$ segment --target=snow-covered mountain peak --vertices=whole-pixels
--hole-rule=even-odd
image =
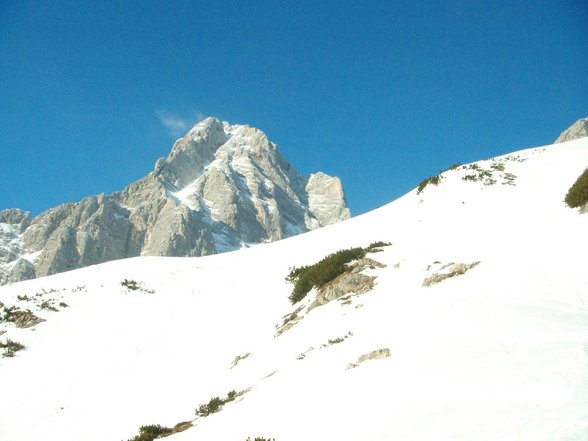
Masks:
[[[157,162],[155,169],[155,173],[163,178],[167,184],[176,190],[184,188],[200,175],[206,167],[214,160],[215,154],[219,147],[226,143],[229,137],[225,132],[223,123],[219,120],[211,117],[204,120],[197,124],[183,137],[176,141],[168,157]]]
[[[262,161],[266,163],[263,169],[277,165],[291,169],[292,167],[282,156],[275,144],[271,142],[265,133],[258,129],[247,125],[231,124],[213,117],[209,117],[198,123],[182,138],[176,141],[168,157],[158,162],[156,166],[156,174],[161,176],[174,191],[180,191],[190,185],[210,167],[222,168],[231,165],[231,161],[240,158],[256,158],[255,162]]]
[[[91,196],[76,204],[67,204],[48,211],[29,221],[16,248],[15,242],[8,246],[16,255],[41,252],[34,264],[28,263],[25,271],[15,266],[0,266],[0,282],[5,282],[50,274],[119,258],[141,255],[193,256],[237,249],[244,245],[273,241],[349,218],[349,214],[340,180],[323,180],[320,186],[306,185],[308,178],[301,176],[261,130],[245,125],[234,125],[211,116],[198,123],[183,137],[175,142],[168,156],[158,160],[152,173],[111,196]],[[316,194],[330,193],[330,202],[326,206]]]

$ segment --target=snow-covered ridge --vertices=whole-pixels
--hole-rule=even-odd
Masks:
[[[0,378],[4,379],[0,401],[0,439],[10,441],[131,439],[142,425],[189,423],[169,440],[243,440],[261,436],[281,441],[332,439],[344,441],[435,440],[585,441],[588,427],[588,277],[583,256],[588,244],[588,217],[564,206],[564,195],[588,163],[588,138],[562,144],[521,151],[444,172],[438,185],[428,185],[418,195],[416,189],[388,205],[349,220],[288,239],[230,253],[196,258],[144,257],[121,260],[0,288],[2,308],[17,306],[45,320],[31,328],[17,328],[12,321],[0,321],[0,342],[9,339],[26,345],[11,358],[0,358]],[[335,250],[371,244],[377,240],[392,243],[369,256],[380,264],[365,267],[358,273],[374,278],[374,288],[359,294],[352,292],[309,310],[318,293],[314,289],[301,304],[291,305],[287,299],[292,287],[283,280],[291,267],[313,264]],[[215,396],[224,397],[232,390],[244,393],[210,416],[196,418],[195,409]],[[276,337],[277,327],[295,314],[302,319]],[[130,289],[121,282],[136,281],[139,289]]]

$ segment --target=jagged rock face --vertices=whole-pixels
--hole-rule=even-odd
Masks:
[[[26,247],[21,234],[27,229],[31,222],[30,214],[17,209],[0,210],[0,284],[8,283],[19,280],[26,280],[34,277],[34,269],[30,263],[21,257],[27,253]]]
[[[153,172],[119,192],[109,195],[90,196],[77,203],[58,206],[32,219],[29,214],[18,210],[0,211],[0,284],[52,274],[115,259],[144,255],[183,256],[200,256],[236,249],[246,244],[273,241],[337,222],[350,217],[340,179],[319,173],[306,178],[298,174],[264,133],[255,128],[223,122],[215,118],[207,118],[193,128],[182,138],[175,143],[168,157],[159,159]]]
[[[339,177],[332,177],[320,172],[315,174],[311,174],[306,185],[305,189],[308,195],[308,202],[309,210],[321,225],[328,225],[335,222],[341,218],[345,219],[350,217],[350,212],[345,200],[343,187]]]
[[[554,143],[560,143],[584,137],[588,136],[588,117],[580,119],[579,120],[563,132],[557,139]]]
[[[31,220],[31,217],[29,213],[18,209],[8,209],[0,211],[0,224],[7,224],[12,226],[18,233],[22,233],[30,224]]]

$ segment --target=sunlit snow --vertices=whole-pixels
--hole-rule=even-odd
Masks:
[[[13,323],[0,320],[0,342],[9,338],[27,346],[10,358],[0,358],[0,441],[128,440],[145,424],[173,425],[190,420],[194,426],[169,438],[173,441],[243,441],[260,435],[282,441],[318,440],[381,441],[387,440],[588,441],[588,274],[585,253],[588,248],[588,215],[566,207],[562,201],[568,189],[588,164],[588,137],[558,145],[526,150],[476,164],[479,169],[491,171],[493,183],[463,179],[477,170],[467,165],[444,173],[438,186],[429,185],[418,195],[416,189],[384,207],[340,223],[285,240],[228,253],[200,258],[142,257],[116,261],[0,288],[0,301],[6,307],[15,305],[47,320],[31,328],[16,328]],[[313,309],[291,329],[275,338],[276,326],[297,307],[287,301],[292,286],[283,281],[290,267],[310,264],[339,249],[367,245],[377,240],[393,243],[370,257],[388,266],[366,272],[377,277],[374,290]],[[195,418],[195,408],[211,398],[252,388],[211,417]],[[444,265],[480,261],[465,273],[424,288],[423,281]],[[390,357],[366,361],[348,370],[360,356],[385,347]],[[139,281],[140,289],[132,291],[120,285],[125,279]],[[234,366],[231,362],[250,352]],[[325,344],[340,337],[339,344]]]

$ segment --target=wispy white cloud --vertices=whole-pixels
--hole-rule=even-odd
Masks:
[[[199,112],[193,112],[191,116],[187,117],[163,110],[159,110],[157,115],[161,123],[167,130],[170,135],[176,138],[184,135],[191,127],[204,118],[203,114]]]

